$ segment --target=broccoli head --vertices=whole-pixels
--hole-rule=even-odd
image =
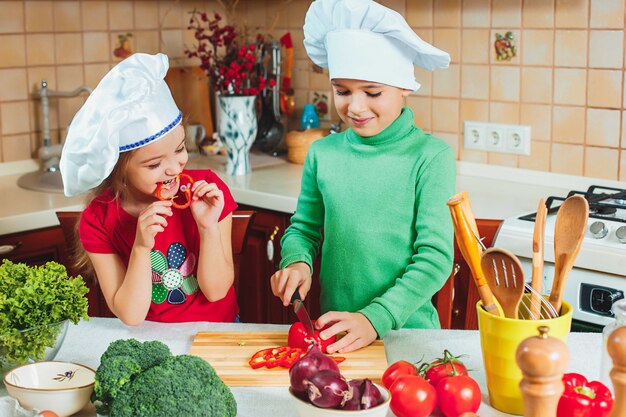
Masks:
[[[159,341],[154,341],[140,342],[135,339],[129,339],[125,340],[117,340],[111,343],[101,358],[101,364],[107,362],[109,358],[117,356],[128,356],[133,358],[141,366],[142,370],[146,370],[155,365],[172,356],[171,352],[168,346]]]
[[[217,375],[209,363],[198,357],[187,355],[180,355],[172,357],[136,376],[130,384],[125,385],[112,403],[110,417],[168,417],[175,416],[198,417],[234,417],[238,411],[233,394]]]

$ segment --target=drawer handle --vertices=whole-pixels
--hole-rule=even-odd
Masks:
[[[266,251],[268,261],[272,262],[274,258],[275,251],[274,244],[274,240],[280,229],[277,225],[275,227],[267,242]]]
[[[456,276],[460,270],[461,268],[459,264],[455,262],[453,265],[453,275]]]
[[[0,245],[0,255],[6,255],[12,252],[23,244],[21,243],[23,242],[19,241],[17,243],[10,245],[11,244],[5,245]]]

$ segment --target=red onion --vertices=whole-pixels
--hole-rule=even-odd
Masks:
[[[352,388],[348,382],[342,377],[338,371],[326,369],[318,372],[306,381],[309,399],[312,404],[321,408],[335,408],[342,407],[352,398],[353,394]]]
[[[361,409],[361,400],[363,389],[364,379],[353,379],[349,381],[350,386],[352,387],[353,395],[351,399],[345,403],[342,409],[345,410],[350,410],[352,411]]]
[[[374,385],[370,379],[364,379],[363,390],[361,400],[361,409],[367,409],[375,407],[383,402],[382,394],[376,385]]]
[[[320,371],[325,370],[332,370],[338,372],[340,371],[335,361],[321,352],[320,348],[314,343],[300,360],[293,364],[289,371],[291,387],[295,393],[301,393],[307,391],[307,385],[305,382]]]

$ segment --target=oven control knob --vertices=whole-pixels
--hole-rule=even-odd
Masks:
[[[589,228],[590,232],[594,238],[599,239],[601,239],[605,237],[608,233],[608,229],[603,221],[597,221],[593,223],[592,223]]]
[[[620,243],[626,244],[626,226],[620,226],[616,231],[616,236],[618,239]]]

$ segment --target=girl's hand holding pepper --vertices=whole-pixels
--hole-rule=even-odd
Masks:
[[[336,342],[327,347],[327,352],[331,354],[336,352],[341,353],[348,353],[369,345],[376,340],[378,335],[371,323],[363,314],[357,313],[330,311],[320,316],[315,323],[316,329],[321,329],[329,325],[331,326],[319,333],[322,340],[327,339],[342,332],[347,332],[344,336]]]
[[[208,183],[203,180],[192,183],[191,189],[192,195],[192,200],[190,208],[194,218],[200,230],[205,229],[209,229],[217,225],[224,206],[224,193],[219,189],[215,183]]]

